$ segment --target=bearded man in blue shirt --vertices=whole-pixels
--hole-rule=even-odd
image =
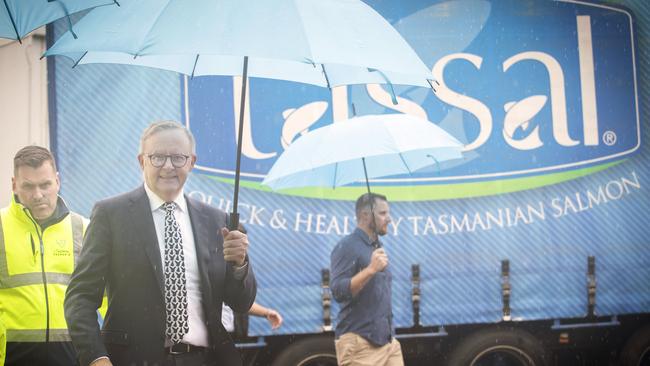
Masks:
[[[400,343],[394,338],[394,330],[392,324],[391,291],[392,278],[387,255],[378,237],[387,234],[388,225],[391,221],[388,202],[385,196],[367,192],[356,201],[357,226],[354,231],[339,242],[331,253],[331,272],[332,276],[331,287],[335,300],[341,304],[335,335],[335,341],[338,364],[342,366],[352,365],[403,366],[403,360]]]

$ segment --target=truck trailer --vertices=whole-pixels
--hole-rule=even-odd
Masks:
[[[393,322],[408,365],[650,365],[650,228],[646,216],[650,208],[650,156],[648,134],[650,7],[645,0],[596,1],[552,0],[369,0],[365,1],[395,27],[431,70],[435,88],[369,84],[327,88],[276,80],[251,78],[243,139],[242,180],[238,209],[251,241],[249,253],[258,281],[257,302],[277,310],[285,317],[283,327],[273,331],[264,319],[238,314],[234,338],[248,365],[298,366],[335,365],[334,332],[339,307],[330,290],[329,254],[337,242],[355,228],[354,201],[366,190],[364,182],[343,187],[310,187],[273,191],[260,183],[283,151],[301,135],[333,123],[343,123],[354,115],[405,113],[434,122],[464,144],[463,158],[431,165],[407,175],[371,179],[372,191],[388,196],[393,220],[383,240],[393,276]],[[187,195],[230,212],[241,78],[217,76],[190,77],[169,71],[122,65],[77,65],[59,56],[48,58],[50,138],[61,175],[63,197],[73,210],[89,215],[95,201],[142,185],[136,158],[140,133],[153,120],[172,119],[187,125],[196,137],[198,162],[184,190]],[[56,24],[48,30],[49,45],[67,29],[67,24]]]

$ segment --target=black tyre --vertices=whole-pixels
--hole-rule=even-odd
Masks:
[[[548,358],[544,349],[539,341],[533,336],[526,332],[515,329],[486,329],[473,334],[461,342],[453,351],[449,360],[448,366],[546,366],[548,362]]]
[[[633,334],[627,341],[621,353],[620,362],[621,366],[650,366],[650,326],[645,326]]]
[[[337,366],[336,354],[333,337],[319,336],[303,339],[295,342],[288,346],[273,362],[272,366]]]

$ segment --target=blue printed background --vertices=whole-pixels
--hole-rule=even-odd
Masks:
[[[618,1],[635,15],[634,27],[642,148],[611,168],[579,179],[525,191],[479,198],[391,203],[395,230],[385,240],[394,276],[393,305],[396,327],[411,327],[410,265],[420,263],[422,274],[422,324],[432,325],[498,321],[501,317],[500,260],[510,259],[513,290],[512,315],[515,320],[578,317],[586,315],[586,268],[588,255],[596,256],[598,285],[596,312],[605,315],[650,311],[650,259],[647,240],[650,230],[642,221],[650,202],[646,185],[650,176],[647,142],[648,72],[649,7],[644,0]],[[579,4],[549,1],[380,1],[367,1],[401,32],[430,67],[444,55],[466,51],[484,58],[479,70],[466,61],[456,61],[447,66],[444,76],[450,88],[477,99],[489,107],[495,124],[491,138],[460,165],[446,167],[441,174],[452,176],[497,173],[570,163],[634,150],[638,137],[628,18],[623,13]],[[94,201],[137,187],[142,181],[136,158],[140,133],[154,119],[189,120],[198,142],[199,165],[232,169],[234,148],[232,78],[200,77],[187,83],[175,73],[116,65],[90,65],[72,69],[67,59],[55,58],[50,68],[52,140],[62,178],[62,194],[72,209],[89,216]],[[258,302],[281,310],[286,324],[277,333],[308,333],[322,331],[320,273],[329,266],[329,253],[346,228],[354,227],[353,202],[292,197],[242,187],[240,209],[251,239],[251,256],[259,283]],[[550,100],[536,117],[545,146],[531,152],[518,152],[504,145],[501,133],[505,102],[537,94],[549,96],[548,76],[545,69],[528,60],[503,73],[503,61],[524,51],[544,51],[556,58],[564,70],[569,135],[582,140],[582,118],[575,15],[591,15],[594,51],[600,132],[616,131],[617,145],[559,147],[551,137]],[[281,152],[282,111],[316,101],[332,102],[330,91],[310,86],[266,80],[252,80],[250,98],[254,145],[262,152]],[[430,90],[400,87],[397,94],[422,106],[429,118],[460,138],[474,139],[478,132],[475,116],[441,102]],[[197,170],[187,183],[186,193],[227,210],[233,186]],[[439,221],[488,216],[503,214],[503,224],[488,228],[478,225],[447,233]],[[350,87],[349,99],[359,114],[390,112],[390,108],[372,101],[362,87]],[[244,159],[244,171],[262,174],[268,170],[274,159]],[[274,334],[263,319],[253,318],[249,333],[256,335]],[[587,192],[608,191],[608,197],[585,208]],[[310,129],[331,123],[331,106]],[[543,218],[528,214],[528,207],[544,209]],[[519,207],[524,213],[518,219],[514,213]],[[58,34],[66,27],[57,25]]]
[[[525,173],[534,169],[551,169],[568,165],[583,165],[587,162],[632,152],[638,145],[638,126],[630,19],[626,13],[609,9],[552,1],[540,1],[532,5],[522,5],[520,1],[457,0],[452,2],[431,3],[422,1],[394,8],[378,4],[377,9],[387,18],[397,20],[396,26],[431,69],[443,56],[461,53],[476,55],[483,61],[479,69],[466,60],[451,61],[444,70],[443,78],[451,90],[473,98],[488,108],[492,119],[492,131],[486,143],[467,154],[464,160],[438,169],[428,169],[409,177],[469,177],[517,172]],[[254,143],[261,152],[276,152],[276,156],[264,159],[243,158],[242,172],[264,176],[283,150],[280,144],[284,110],[319,101],[328,102],[327,112],[311,126],[309,130],[332,123],[332,98],[328,90],[312,86],[266,80],[252,79],[251,84],[251,122]],[[200,154],[199,165],[234,172],[235,161],[233,105],[240,105],[233,98],[231,78],[214,78],[189,80],[189,113],[192,129],[202,140],[205,153]],[[583,139],[582,101],[576,15],[590,16],[598,114],[599,146],[585,146]],[[479,124],[476,115],[451,106],[441,100],[429,89],[400,87],[397,94],[422,106],[431,121],[441,125],[461,141],[469,143],[479,136]],[[526,130],[515,131],[514,138],[521,139],[538,125],[543,147],[522,151],[510,147],[502,136],[505,103],[520,100],[533,95],[548,96],[545,105]],[[568,134],[578,145],[569,147],[558,144],[553,137],[549,70],[538,60],[520,61],[504,72],[504,61],[518,54],[531,51],[543,53],[553,58],[561,67],[564,85]],[[363,86],[349,87],[349,110],[353,102],[358,115],[392,112],[393,105],[383,105],[371,99]],[[609,146],[603,143],[602,136],[606,131],[615,132],[616,144]],[[494,164],[494,156],[509,158]]]

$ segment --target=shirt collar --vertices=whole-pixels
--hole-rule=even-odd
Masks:
[[[20,201],[17,195],[13,194],[13,199],[12,206],[21,211],[25,212],[29,212],[29,217],[35,221],[37,221],[39,225],[43,229],[53,225],[61,221],[68,215],[70,211],[65,202],[61,196],[57,196],[57,201],[55,209],[51,215],[47,218],[43,220],[39,221],[34,218],[26,207]]]
[[[357,227],[354,232],[355,234],[356,235],[360,237],[364,242],[365,243],[370,246],[373,246],[373,242],[372,241],[366,232],[361,229],[362,228]]]
[[[162,208],[160,207],[166,202],[151,190],[145,182],[144,187],[146,193],[149,199],[150,207],[152,212],[157,210]],[[181,212],[187,212],[187,203],[184,194],[183,189],[179,194],[173,201],[177,205]]]

